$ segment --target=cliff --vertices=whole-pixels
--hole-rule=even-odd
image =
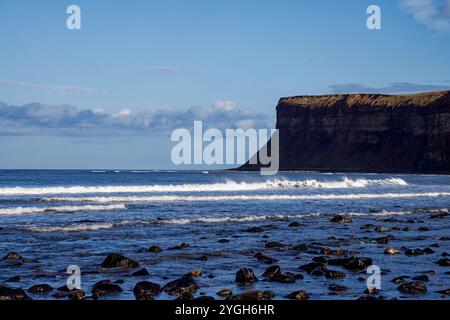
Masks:
[[[450,173],[450,91],[435,92],[407,95],[355,94],[347,94],[316,96],[299,96],[280,99],[277,108],[277,126],[280,136],[280,171],[302,170],[309,171],[424,173]],[[246,164],[238,170],[258,170],[259,166]]]

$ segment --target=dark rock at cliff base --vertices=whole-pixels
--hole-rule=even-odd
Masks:
[[[28,292],[37,294],[38,293],[45,293],[53,291],[53,287],[47,284],[38,284],[40,285],[35,285],[29,288],[28,291]]]
[[[27,296],[24,290],[19,288],[20,289],[15,289],[0,285],[0,301],[9,300],[31,300],[31,298]]]
[[[306,291],[300,290],[301,291],[296,291],[289,294],[284,298],[286,298],[292,300],[308,300],[310,297],[308,293]]]
[[[106,296],[108,295],[117,294],[123,291],[121,287],[118,285],[113,283],[109,280],[104,280],[98,282],[93,286],[92,291],[93,296],[98,297]]]
[[[411,282],[405,283],[401,285],[397,288],[397,290],[405,294],[415,295],[416,294],[424,294],[427,292],[427,288],[425,284],[421,282],[417,281],[413,281],[415,282]]]
[[[427,93],[396,95],[372,94],[338,94],[318,96],[302,96],[281,98],[277,107],[277,122],[276,127],[279,131],[279,171],[370,172],[427,173],[450,173],[450,91],[436,91]],[[236,170],[260,170],[263,166],[250,161]],[[259,160],[259,152],[251,160]],[[272,140],[267,145],[271,148]]]
[[[112,253],[107,256],[103,262],[102,261],[101,267],[106,269],[115,268],[121,268],[126,270],[136,268],[140,265],[137,261],[127,258],[122,255],[116,253]]]
[[[330,220],[330,222],[339,223],[349,223],[353,221],[349,218],[343,217],[345,216],[338,215],[334,217]]]
[[[199,288],[196,282],[192,277],[188,276],[184,276],[180,278],[170,282],[163,286],[162,289],[164,291],[171,295],[179,295],[177,296],[187,293],[191,293],[191,294],[197,290]]]
[[[240,284],[248,284],[253,283],[258,281],[258,280],[254,273],[252,269],[245,267],[242,268],[236,272],[235,282],[239,283]]]
[[[436,261],[436,264],[440,265],[438,266],[449,267],[450,265],[450,259],[443,259]]]
[[[159,295],[161,291],[161,286],[157,284],[146,281],[143,281],[136,284],[133,291],[134,295],[137,300],[153,300],[154,296]]]

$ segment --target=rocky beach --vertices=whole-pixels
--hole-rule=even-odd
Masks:
[[[240,196],[245,193],[247,198],[236,200],[224,190],[213,196],[206,191],[193,190],[188,196],[181,192],[177,200],[165,203],[167,212],[150,213],[161,209],[161,196],[127,196],[126,209],[97,208],[79,209],[70,203],[71,197],[48,198],[44,195],[25,196],[26,190],[21,191],[20,201],[35,201],[47,208],[41,212],[28,214],[5,209],[12,203],[11,195],[2,199],[1,218],[0,300],[33,299],[41,300],[66,299],[149,300],[153,299],[292,300],[315,300],[448,299],[450,291],[450,240],[448,232],[450,224],[447,177],[430,176],[424,177],[404,176],[389,180],[371,176],[363,187],[361,177],[352,177],[340,184],[341,177],[326,175],[315,176],[317,181],[305,180],[294,182],[293,178],[312,178],[303,174],[291,174],[289,182],[271,184],[264,181],[257,191],[239,191]],[[70,265],[78,265],[81,271],[81,289],[68,289],[66,269]],[[81,193],[77,201],[114,203],[126,201],[126,196],[91,197]],[[381,289],[368,289],[367,281],[371,274],[366,269],[376,265],[381,272]],[[165,179],[174,173],[152,173]],[[262,178],[249,173],[244,175],[247,180]],[[247,183],[243,189],[256,189],[255,183]],[[211,175],[202,174],[206,188]],[[56,202],[64,204],[65,208],[58,211]],[[110,181],[112,173],[100,178]],[[165,186],[180,189],[180,185],[169,184]],[[243,174],[231,173],[235,180]],[[173,214],[174,210],[191,213]],[[190,173],[197,179],[201,173]],[[260,195],[267,200],[257,200]]]

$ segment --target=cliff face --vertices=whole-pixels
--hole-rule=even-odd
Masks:
[[[444,173],[450,173],[450,90],[420,94],[393,96],[374,94],[362,94],[290,97],[280,99],[277,109],[277,128],[280,134],[280,170],[342,171],[365,172]],[[255,170],[258,166],[243,165],[240,170]]]

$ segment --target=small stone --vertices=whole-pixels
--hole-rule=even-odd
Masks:
[[[300,290],[301,291],[297,291],[293,292],[286,296],[287,299],[296,300],[307,300],[309,299],[309,295],[306,291]]]
[[[344,286],[333,284],[328,287],[328,288],[330,291],[337,292],[343,292],[348,290],[348,288]]]
[[[3,260],[18,260],[22,261],[24,260],[22,256],[19,253],[15,252],[10,252],[5,256],[4,255]]]
[[[286,273],[276,273],[268,280],[272,282],[285,283],[295,283],[297,279],[295,275]]]
[[[353,221],[349,218],[347,218],[341,215],[337,215],[331,219],[330,222],[339,223],[350,223]]]
[[[273,258],[267,256],[261,252],[259,252],[254,255],[254,256],[257,260],[262,262],[266,264],[272,264],[276,262],[277,260]]]
[[[200,277],[202,275],[202,271],[200,270],[193,270],[189,272],[188,275],[188,276],[195,277]]]
[[[339,271],[331,270],[327,270],[325,273],[325,277],[328,279],[341,279],[346,277],[346,273]]]
[[[153,300],[153,297],[160,294],[161,290],[161,289],[160,285],[146,281],[143,281],[136,284],[133,290],[134,295],[137,301],[138,300]]]
[[[425,284],[421,282],[417,281],[414,282],[404,283],[397,288],[397,290],[405,294],[411,294],[409,295],[420,294],[424,294],[427,292],[427,288]]]
[[[301,251],[307,251],[308,249],[307,245],[305,244],[297,244],[299,245],[295,245],[293,248],[294,250]]]
[[[286,247],[286,245],[282,243],[278,242],[269,242],[265,244],[265,248],[282,248]]]
[[[151,246],[148,250],[148,252],[155,253],[159,253],[163,250],[158,246]]]
[[[68,299],[74,301],[79,301],[84,300],[86,299],[85,292],[81,290],[75,290],[67,295]]]
[[[298,222],[293,222],[289,224],[288,227],[295,228],[299,227],[302,225]]]
[[[216,294],[219,296],[225,297],[228,296],[232,296],[233,294],[232,290],[230,289],[223,289],[219,291]]]
[[[384,226],[379,226],[375,228],[375,231],[381,233],[387,232],[391,231],[391,229],[383,227]]]
[[[235,282],[239,283],[240,284],[247,284],[257,282],[258,280],[254,273],[252,269],[245,267],[242,268],[236,272]]]
[[[443,259],[436,261],[436,264],[440,265],[438,266],[446,267],[450,266],[450,259],[446,258],[447,259]]]
[[[11,300],[31,300],[31,298],[27,296],[24,290],[20,288],[18,289],[14,289],[4,286],[0,285],[0,301]]]
[[[45,293],[53,291],[53,287],[47,284],[41,284],[39,285],[35,285],[29,288],[28,291],[28,292],[36,294],[41,293]]]
[[[201,261],[207,261],[208,259],[208,257],[206,256],[202,256],[198,259]]]
[[[249,290],[251,291],[246,291],[240,294],[229,297],[229,300],[267,300],[271,299],[275,296],[273,292],[269,291]]]
[[[100,281],[98,282],[93,286],[92,293],[95,297],[99,297],[109,295],[115,294],[119,293],[123,291],[121,287],[118,285],[113,283],[109,280],[103,280],[105,281]]]
[[[412,280],[418,281],[422,281],[424,282],[429,281],[429,277],[426,275],[421,275],[419,276],[413,277]]]
[[[401,277],[397,277],[391,280],[391,282],[395,283],[396,284],[403,284],[406,280],[407,279],[411,277],[407,276],[399,276]]]
[[[439,291],[437,291],[435,292],[443,295],[450,295],[450,288],[442,290]]]
[[[138,277],[145,276],[149,276],[150,274],[146,268],[143,268],[131,274],[131,276]]]
[[[263,274],[263,277],[268,278],[270,278],[274,275],[278,273],[281,273],[281,269],[280,266],[276,265],[274,265],[265,270],[267,271],[265,271]]]
[[[394,248],[387,248],[384,252],[384,254],[391,255],[397,255],[401,253],[401,251]]]
[[[114,268],[121,268],[126,270],[135,268],[139,266],[139,263],[136,261],[125,257],[119,254],[115,253],[112,253],[107,256],[103,262],[102,261],[101,267],[105,269]]]
[[[260,233],[264,232],[264,229],[261,227],[254,227],[244,230],[244,232],[253,233]]]
[[[162,290],[165,291],[171,295],[181,295],[185,293],[191,293],[195,292],[198,288],[197,284],[193,278],[189,276],[184,276],[176,280],[170,282],[163,286]]]
[[[228,243],[231,241],[227,239],[220,239],[216,242],[221,243]]]

